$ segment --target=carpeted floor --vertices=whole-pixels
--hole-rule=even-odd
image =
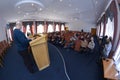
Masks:
[[[31,74],[26,68],[21,57],[17,52],[16,47],[13,43],[12,47],[7,51],[6,57],[5,55],[4,66],[3,68],[0,68],[0,80],[68,80],[68,78],[65,73],[64,67],[67,67],[66,68],[67,72],[70,78],[70,80],[104,80],[103,77],[102,66],[97,64],[96,61],[98,57],[98,53],[88,54],[81,54],[72,50],[68,50],[60,47],[57,47],[59,49],[60,53],[58,51],[55,46],[49,43],[48,46],[49,50],[50,62],[51,62],[49,67],[41,71],[36,71],[35,73]],[[62,58],[61,57],[60,55],[61,53],[65,61],[66,65],[67,66],[64,66]]]
[[[69,49],[70,50],[66,49],[63,48],[59,47],[58,47],[58,48],[62,54],[65,60],[68,74],[69,75],[71,80],[104,80],[103,75],[102,66],[101,64],[97,64],[96,61],[98,60],[99,56],[99,54],[97,53],[91,53],[93,54],[89,53],[85,53],[75,52],[76,51]]]

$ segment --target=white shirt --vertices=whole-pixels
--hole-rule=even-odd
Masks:
[[[104,52],[104,56],[105,55],[108,57],[112,47],[112,43],[110,41],[107,45],[106,43],[103,51]]]
[[[89,42],[88,47],[89,48],[92,50],[93,48],[94,50],[95,45],[94,41],[90,41],[92,42]]]

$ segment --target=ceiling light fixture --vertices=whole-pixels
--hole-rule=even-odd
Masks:
[[[16,10],[21,12],[22,13],[26,14],[27,13],[32,14],[36,12],[42,11],[44,7],[44,6],[40,1],[34,0],[24,0],[20,1],[17,3],[15,5]]]
[[[95,4],[98,4],[98,1],[95,1]]]
[[[32,3],[32,6],[34,6],[34,3]]]
[[[59,0],[61,2],[64,0]]]
[[[42,8],[40,8],[40,11],[42,11]]]

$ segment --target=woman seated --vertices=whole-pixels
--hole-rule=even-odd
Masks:
[[[87,48],[87,52],[93,53],[92,52],[94,51],[95,43],[94,44],[94,39],[95,38],[91,37],[90,42],[88,44]]]
[[[87,40],[83,38],[82,40],[81,38],[81,49],[80,47],[81,51],[81,52],[85,52],[88,45],[88,41]]]
[[[112,38],[110,36],[109,39],[108,38],[107,42],[104,47],[103,52],[103,57],[108,58],[110,52],[112,48]]]
[[[61,40],[59,43],[62,47],[65,45],[66,41],[64,35],[63,37],[62,35]]]
[[[72,36],[70,39],[70,43],[69,41],[68,45],[65,45],[64,48],[72,48],[74,46],[75,42],[76,39]]]

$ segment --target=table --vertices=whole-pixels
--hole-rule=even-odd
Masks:
[[[114,62],[112,59],[110,59],[106,58],[108,59],[104,59],[102,60],[103,64],[104,76],[104,78],[106,78],[110,80],[118,80],[117,73],[118,75],[118,72],[115,67]]]

